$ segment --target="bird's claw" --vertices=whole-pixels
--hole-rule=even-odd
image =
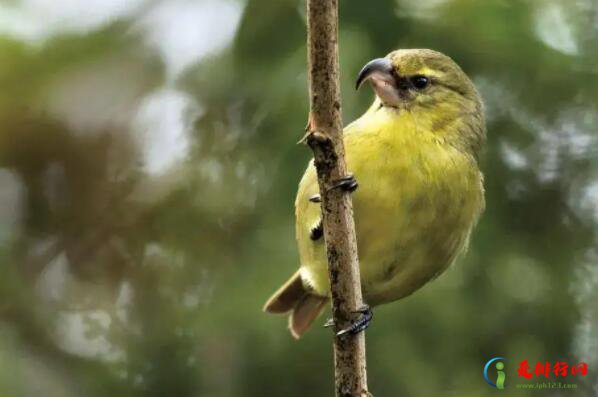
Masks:
[[[358,187],[358,182],[352,174],[348,174],[348,175],[341,178],[336,181],[328,190],[329,191],[339,188],[343,191],[347,192],[351,192],[355,191]],[[313,203],[321,203],[322,199],[320,194],[315,194],[310,196],[308,200]]]
[[[351,192],[355,191],[358,187],[358,183],[353,174],[349,174],[337,180],[328,190],[329,191],[338,188],[346,192]]]
[[[319,203],[321,202],[321,198],[320,194],[313,194],[309,199],[310,202],[315,203]]]
[[[368,305],[364,305],[364,306],[354,313],[361,315],[353,322],[350,326],[336,333],[337,336],[341,336],[345,334],[349,334],[354,335],[359,333],[367,329],[370,324],[373,317],[373,312]]]
[[[354,320],[350,326],[337,332],[335,336],[341,336],[347,334],[354,335],[359,333],[367,329],[370,324],[373,317],[373,312],[368,305],[364,305],[363,307],[353,313],[361,315],[355,320]],[[324,325],[326,328],[334,326],[334,318],[329,318]]]

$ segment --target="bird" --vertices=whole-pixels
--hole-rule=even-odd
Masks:
[[[374,91],[374,101],[367,111],[343,130],[343,138],[347,167],[351,174],[339,181],[338,186],[352,193],[355,227],[363,298],[367,305],[351,329],[340,331],[354,333],[365,329],[372,315],[370,307],[395,301],[407,297],[444,272],[467,248],[470,236],[485,207],[484,178],[479,166],[479,157],[486,139],[486,126],[482,99],[473,83],[460,66],[448,56],[431,49],[400,49],[367,63],[357,75],[356,90],[367,81]],[[300,181],[295,202],[296,237],[301,267],[268,300],[263,308],[266,313],[289,313],[289,330],[294,338],[300,338],[330,302],[330,289],[316,169],[312,159]]]

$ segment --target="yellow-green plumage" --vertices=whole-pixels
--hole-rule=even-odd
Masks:
[[[378,98],[365,114],[345,129],[344,136],[347,166],[359,183],[359,188],[352,194],[364,299],[370,306],[393,301],[410,294],[444,271],[465,248],[471,231],[484,207],[483,178],[477,164],[477,153],[483,143],[485,131],[481,103],[473,85],[457,65],[444,55],[430,50],[401,50],[388,55],[398,76],[429,76],[431,83],[427,89],[408,91],[391,106]],[[326,297],[330,294],[324,238],[313,241],[310,237],[311,230],[318,225],[321,215],[320,206],[309,201],[310,197],[318,193],[317,175],[311,161],[300,183],[296,201],[296,231],[301,265],[299,274],[306,296]],[[373,85],[378,95],[386,99],[382,90],[390,88]],[[301,327],[294,335],[298,336],[305,330]],[[276,293],[269,303],[276,301]]]

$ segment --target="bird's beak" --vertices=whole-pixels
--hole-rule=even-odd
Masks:
[[[387,105],[396,107],[400,100],[399,94],[397,89],[394,68],[390,60],[386,58],[378,58],[367,63],[361,70],[358,75],[356,83],[356,89],[359,89],[360,87],[366,80],[369,81],[377,95],[384,104]]]

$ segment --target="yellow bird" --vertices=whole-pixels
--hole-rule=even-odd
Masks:
[[[483,176],[478,167],[478,154],[485,141],[485,124],[482,101],[470,79],[452,59],[436,51],[425,49],[396,50],[383,58],[374,60],[365,65],[357,78],[357,89],[365,80],[370,83],[376,95],[374,102],[365,114],[344,129],[344,139],[347,166],[360,184],[353,197],[354,212],[364,301],[371,306],[398,300],[411,294],[446,270],[466,248],[471,232],[484,208]],[[271,313],[290,313],[289,328],[294,338],[299,338],[309,327],[329,301],[330,291],[318,193],[317,175],[312,160],[300,182],[296,200],[296,235],[300,257],[300,268],[266,303],[264,310]],[[356,187],[356,180],[344,180],[340,185],[350,191]],[[371,315],[348,332],[360,331]]]

